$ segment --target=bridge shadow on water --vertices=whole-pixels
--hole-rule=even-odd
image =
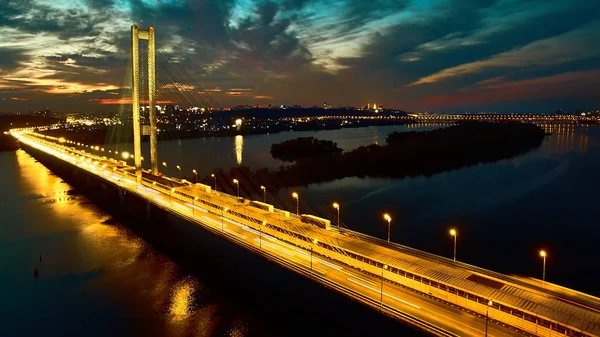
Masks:
[[[261,323],[248,329],[248,336],[374,336],[392,333],[401,336],[423,336],[427,334],[416,330],[295,273],[264,259],[257,254],[249,251],[154,206],[148,206],[147,202],[131,194],[123,195],[116,186],[103,181],[59,160],[29,148],[24,149],[76,189],[77,193],[83,194],[148,243],[157,251],[180,265],[183,273],[191,275],[215,293],[215,300],[220,297],[233,305],[224,306],[216,315],[225,317],[236,315],[225,311],[231,310],[247,313]],[[229,336],[227,324],[220,324],[211,335],[218,336]],[[266,326],[263,332],[260,325]]]

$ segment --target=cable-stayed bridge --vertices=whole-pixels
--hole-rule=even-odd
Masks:
[[[390,316],[438,336],[600,336],[600,299],[595,297],[539,280],[505,275],[379,239],[331,224],[330,220],[300,213],[298,208],[292,211],[279,209],[263,201],[252,200],[217,191],[209,186],[160,175],[156,145],[156,126],[152,119],[156,117],[156,84],[148,83],[149,127],[142,127],[140,114],[139,69],[132,64],[132,106],[134,138],[134,166],[103,156],[101,152],[63,138],[56,138],[27,129],[10,131],[26,150],[37,156],[47,156],[76,171],[96,178],[118,190],[120,199],[132,194],[148,203],[247,250]],[[134,26],[132,30],[133,64],[138,64],[136,53],[138,38],[150,40],[149,49],[153,44],[153,28],[143,31]],[[146,132],[151,140],[150,170],[143,170],[141,163],[140,137]],[[156,71],[148,60],[148,72]],[[147,82],[153,82],[156,76],[149,74]],[[149,51],[149,61],[154,53]]]

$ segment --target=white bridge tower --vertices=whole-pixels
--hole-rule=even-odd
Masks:
[[[157,176],[158,173],[157,135],[156,102],[155,45],[155,38],[154,29],[151,25],[148,30],[139,30],[136,24],[131,27],[132,45],[131,55],[132,57],[132,101],[133,123],[134,151],[134,155],[135,169],[137,180],[141,182],[142,171],[141,136],[150,134],[150,150],[151,172]],[[147,50],[148,56],[147,73],[148,81],[149,126],[145,125],[143,129],[140,123],[140,93],[139,82],[140,78],[139,67],[139,39],[144,39],[148,40],[148,45]]]

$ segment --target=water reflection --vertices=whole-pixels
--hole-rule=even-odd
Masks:
[[[548,133],[552,135],[546,138],[542,146],[545,151],[550,151],[556,154],[561,154],[574,151],[583,152],[588,152],[589,135],[588,137],[589,126],[577,126],[573,124],[539,124]]]
[[[34,325],[28,324],[29,320],[44,321],[44,330],[53,335],[121,336],[128,335],[159,336],[205,336],[220,335],[216,329],[220,327],[236,336],[246,335],[240,333],[252,318],[228,308],[233,306],[227,299],[211,297],[209,301],[198,293],[198,289],[209,289],[195,277],[183,272],[177,264],[154,250],[147,243],[100,209],[85,197],[74,192],[72,188],[24,151],[0,154],[0,172],[5,179],[0,182],[0,209],[4,220],[0,224],[0,240],[4,249],[0,249],[0,264],[8,277],[0,278],[0,289],[13,289],[0,302],[0,312],[5,313],[5,319],[14,323],[4,332],[11,336],[33,335],[36,331]],[[114,315],[109,313],[128,313],[141,319],[140,324],[122,319],[122,314]],[[37,280],[29,276],[34,267],[41,271]],[[227,314],[215,314],[224,308]],[[55,310],[56,303],[60,303],[59,310]],[[89,331],[88,326],[99,327]],[[42,254],[43,262],[38,258]]]
[[[244,140],[242,135],[239,135],[235,136],[235,152],[237,164],[240,165],[242,164],[242,158],[243,152]]]
[[[176,283],[173,288],[173,293],[171,299],[171,304],[169,309],[170,317],[173,322],[179,323],[190,317],[193,312],[192,301],[193,297],[192,296],[198,283],[192,278],[187,278]]]

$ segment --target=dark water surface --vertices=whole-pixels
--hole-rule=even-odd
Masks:
[[[159,252],[64,183],[23,151],[0,153],[0,336],[28,336],[38,334],[49,336],[120,336],[133,335],[158,336],[285,336],[298,329],[291,325],[323,319],[317,316],[277,324],[281,317],[273,316],[273,310],[244,302],[244,298],[234,297],[212,280],[207,282],[199,271],[190,272]],[[549,251],[546,280],[600,296],[600,266],[597,246],[600,238],[599,214],[600,128],[555,126],[541,147],[517,158],[497,163],[474,166],[426,178],[420,177],[400,181],[350,178],[294,190],[300,194],[302,211],[337,219],[330,204],[335,201],[341,203],[341,221],[350,228],[384,238],[388,228],[381,214],[388,211],[392,217],[392,241],[446,256],[452,255],[452,242],[447,230],[454,225],[458,230],[458,259],[502,272],[541,277],[541,263],[536,251],[542,247]],[[327,131],[163,142],[159,143],[159,157],[173,166],[179,164],[186,170],[195,169],[204,174],[216,167],[228,168],[242,163],[252,168],[281,166],[268,153],[271,143],[306,135],[335,141],[346,150],[376,142],[384,143],[386,135],[393,130],[408,130],[399,126]],[[269,196],[270,202],[295,211],[295,202],[289,197],[291,189]],[[342,324],[331,322],[323,328],[330,335],[352,335]],[[36,280],[32,275],[36,266],[41,274]]]

